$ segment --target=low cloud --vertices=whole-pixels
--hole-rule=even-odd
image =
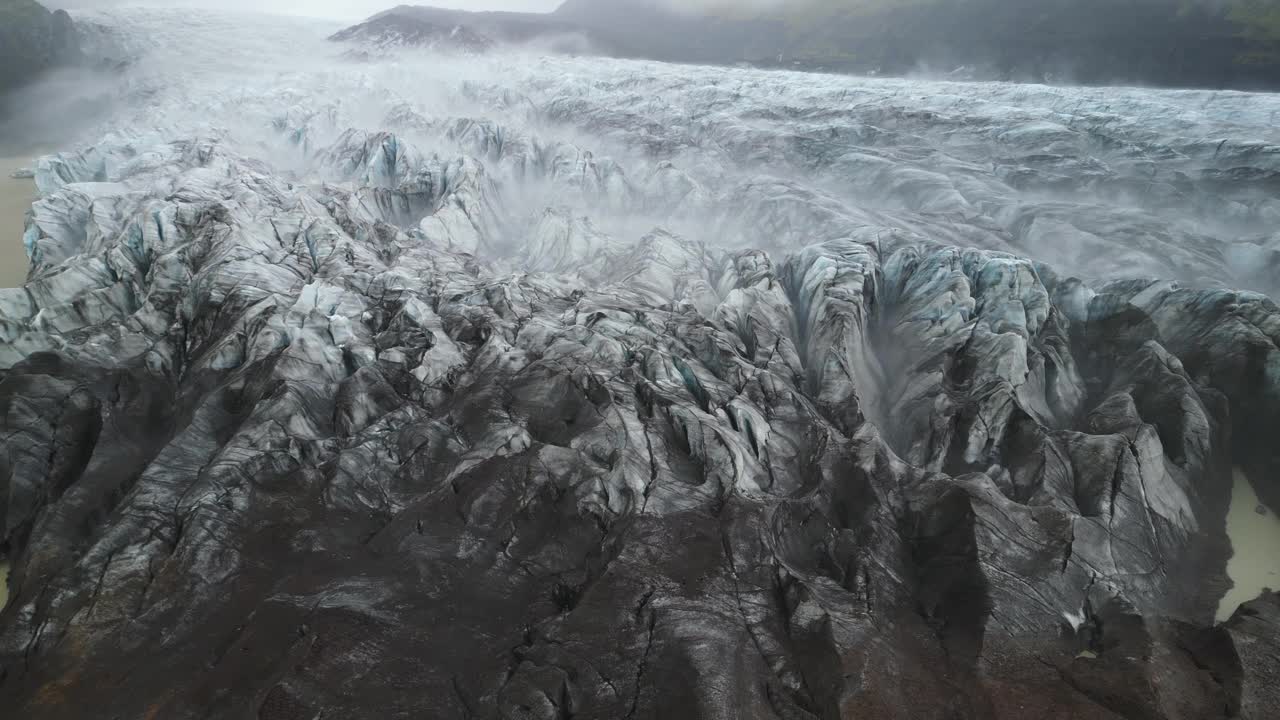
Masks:
[[[419,4],[470,10],[498,10],[532,12],[549,12],[558,6],[562,0],[304,0],[300,1],[292,0],[46,0],[45,4],[51,7],[71,10],[146,5],[170,7],[178,6],[197,7],[226,10],[269,12],[279,14],[351,19],[363,18],[401,4]]]

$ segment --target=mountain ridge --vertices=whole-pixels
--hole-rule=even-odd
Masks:
[[[669,61],[727,65],[736,64],[838,72],[902,75],[925,70],[985,79],[1246,89],[1280,89],[1280,0],[1139,0],[1121,5],[1101,0],[1040,0],[1014,5],[998,0],[915,0],[909,3],[849,2],[787,10],[773,9],[703,12],[679,10],[655,0],[567,0],[552,13],[476,12],[402,4],[373,17],[429,17],[466,24],[497,39],[526,41],[550,32],[583,34],[599,54]]]
[[[0,94],[31,82],[41,73],[55,67],[79,61],[81,54],[74,24],[69,14],[63,10],[51,11],[33,0],[0,0]]]

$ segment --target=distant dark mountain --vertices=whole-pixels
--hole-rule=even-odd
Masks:
[[[494,45],[494,41],[463,24],[452,22],[438,22],[403,14],[383,14],[372,18],[367,21],[336,33],[330,39],[336,41],[353,41],[382,46],[398,46],[405,45],[468,52],[485,52]]]
[[[768,36],[784,26],[775,20],[744,21],[674,13],[659,3],[642,0],[605,0],[597,3],[567,3],[554,13],[476,12],[419,6],[400,6],[372,16],[367,22],[349,29],[345,33],[375,22],[392,33],[397,25],[412,26],[418,23],[452,27],[462,25],[499,42],[514,43],[572,38],[582,39],[593,52],[606,55],[657,59],[678,62],[697,62],[713,64],[765,59],[777,49]],[[583,47],[581,43],[573,43],[574,50]]]
[[[1035,80],[1053,79],[1086,83],[1124,82],[1177,86],[1280,88],[1280,0],[891,0],[815,0],[779,3],[770,11],[731,10],[733,3],[720,4],[726,10],[697,12],[664,0],[566,0],[554,16],[582,25],[595,36],[614,40],[630,54],[691,62],[735,62],[856,72],[876,71],[898,74],[924,69],[947,72],[962,66],[983,77]]]
[[[806,64],[818,63],[841,69],[879,68],[892,74],[918,69],[946,70],[967,65],[987,76],[1027,80],[1055,79],[1084,83],[1130,83],[1181,86],[1256,88],[1280,86],[1280,63],[1256,51],[1275,42],[1249,33],[1266,14],[1280,11],[1279,0],[943,0],[849,0],[786,16],[789,29],[783,42],[787,58]]]
[[[522,42],[544,37],[551,34],[581,32],[583,28],[573,23],[564,21],[553,14],[505,12],[476,12],[420,6],[403,5],[373,16],[370,20],[389,17],[409,18],[439,24],[464,24],[497,40],[508,42]]]
[[[1280,0],[891,0],[839,0],[784,3],[771,10],[727,9],[694,11],[664,0],[568,0],[552,14],[482,13],[403,6],[374,17],[415,18],[441,24],[463,24],[498,41],[524,41],[551,35],[576,34],[588,39],[592,50],[609,55],[712,64],[744,63],[802,69],[899,74],[922,70],[952,72],[961,67],[968,76],[1003,79],[1233,88],[1280,88]]]
[[[34,80],[40,73],[57,66],[77,62],[81,56],[74,25],[69,15],[61,10],[52,12],[32,0],[0,0],[0,94]]]
[[[776,62],[776,56],[784,50],[783,36],[788,28],[782,15],[757,14],[753,16],[716,14],[672,10],[672,4],[656,0],[567,0],[554,13],[555,18],[583,27],[598,45],[611,48],[618,54],[672,61],[716,64],[742,62],[765,63]]]

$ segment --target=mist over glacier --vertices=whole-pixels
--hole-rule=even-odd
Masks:
[[[68,77],[32,92],[28,126],[77,138],[34,168],[40,193],[22,237],[33,264],[25,287],[0,290],[0,555],[12,564],[10,601],[0,614],[0,705],[24,717],[420,717],[533,718],[1264,718],[1275,705],[1280,596],[1265,592],[1239,609],[1219,607],[1230,586],[1226,516],[1237,477],[1270,510],[1280,509],[1280,310],[1270,295],[1280,287],[1280,95],[861,78],[540,54],[530,46],[477,53],[331,43],[332,21],[180,9],[79,12],[83,32],[130,63],[77,89]],[[88,118],[66,111],[56,96],[94,98]]]
[[[797,238],[752,238],[726,220],[726,202],[752,183],[780,181],[837,206],[846,227],[809,228],[802,242],[834,238],[856,224],[913,233],[925,240],[1013,252],[1089,277],[1149,276],[1272,291],[1277,265],[1279,98],[1269,94],[868,79],[527,54],[440,57],[406,51],[368,63],[349,62],[324,36],[337,27],[331,22],[179,10],[136,10],[101,16],[138,60],[101,127],[122,129],[99,146],[128,141],[136,150],[150,143],[201,136],[295,174],[313,170],[314,154],[348,129],[391,132],[429,154],[476,154],[446,131],[453,119],[481,120],[536,142],[568,142],[616,166],[627,192],[640,194],[661,164],[694,183],[706,206],[691,214],[698,240],[731,248],[766,243],[770,249],[792,249]],[[600,221],[616,219],[618,209],[657,206],[643,198],[612,198],[612,207],[592,206],[589,198],[559,198]],[[488,168],[505,194],[524,195],[531,185],[499,162]],[[305,131],[305,144],[290,146],[282,136]],[[650,218],[658,224],[672,221],[665,210]],[[424,122],[403,124],[406,111]]]

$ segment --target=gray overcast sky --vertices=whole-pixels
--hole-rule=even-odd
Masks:
[[[361,18],[401,4],[418,4],[474,10],[551,11],[560,4],[563,0],[181,0],[166,2],[162,0],[43,0],[44,5],[69,9],[135,5],[200,6],[227,9],[249,9],[290,14],[345,18]]]

